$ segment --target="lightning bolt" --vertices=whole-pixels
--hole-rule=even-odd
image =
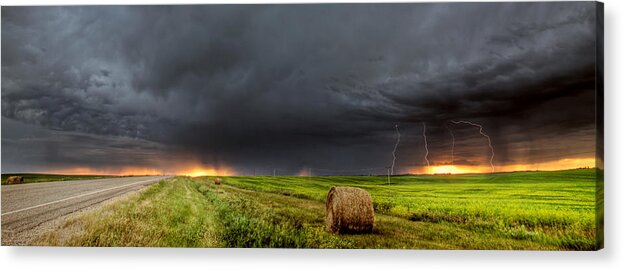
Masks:
[[[491,138],[484,132],[483,127],[482,125],[476,124],[472,122],[466,121],[460,120],[462,121],[455,121],[451,120],[450,122],[454,124],[467,124],[476,127],[480,128],[479,129],[480,134],[487,138],[488,141],[488,145],[491,150],[492,155],[491,153],[490,163],[492,170],[492,172],[495,172],[495,167],[493,161],[495,154],[494,149],[491,142]]]
[[[429,163],[428,156],[429,152],[428,147],[426,133],[426,126],[425,122],[422,122],[423,126],[423,135],[425,147],[426,153],[424,158],[425,158],[428,167],[429,165],[430,167],[430,161]]]
[[[400,135],[401,137],[398,126],[396,123],[395,127],[397,135],[397,140],[396,142],[392,153],[393,157],[391,168],[391,171],[390,171],[393,176],[394,173],[394,169],[396,158],[396,151],[400,141]]]
[[[454,157],[455,141],[455,137],[452,129],[447,125],[446,126],[447,128],[450,132],[452,139],[451,157],[451,165],[453,165]]]

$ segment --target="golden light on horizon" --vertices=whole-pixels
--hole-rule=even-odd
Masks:
[[[81,167],[63,168],[40,171],[36,171],[32,173],[75,175],[106,175],[119,176],[160,175],[164,174],[171,175],[184,175],[192,177],[207,176],[231,176],[236,175],[236,171],[230,167],[221,165],[217,166],[203,165],[192,162],[185,164],[176,164],[171,167],[166,168],[136,167],[129,166],[116,168],[99,168]],[[566,158],[553,161],[537,163],[531,163],[504,165],[495,165],[495,172],[532,171],[549,171],[564,170],[580,168],[594,168],[596,163],[595,158]],[[450,174],[491,173],[493,169],[489,166],[485,165],[472,166],[468,165],[449,165],[445,165],[412,167],[405,171],[398,172],[398,174],[404,173],[413,174]],[[305,167],[298,172],[298,176],[309,176],[310,170]]]
[[[64,175],[107,175],[116,176],[139,175],[159,175],[163,173],[163,171],[155,168],[139,167],[131,167],[109,168],[102,168],[78,167],[74,167],[73,168],[51,169],[53,170],[38,171],[37,173],[61,174]]]
[[[217,167],[200,165],[194,162],[187,164],[174,164],[169,167],[164,168],[154,167],[132,167],[132,166],[112,168],[71,167],[38,171],[34,172],[36,173],[70,175],[100,175],[123,176],[128,176],[133,175],[137,176],[142,175],[161,175],[165,174],[170,175],[184,175],[193,177],[204,176],[228,176],[235,175],[235,171],[229,167],[221,166]]]
[[[546,162],[504,165],[495,166],[495,172],[531,171],[551,171],[572,169],[579,168],[591,168],[595,167],[595,158],[567,158],[558,160]],[[493,169],[489,166],[449,165],[437,165],[439,166],[419,167],[414,167],[409,170],[408,173],[413,174],[458,174],[481,173],[491,173]]]
[[[459,167],[451,165],[443,165],[441,166],[433,166],[428,169],[428,173],[431,174],[457,174],[466,173],[465,169],[460,169]]]
[[[234,174],[232,170],[227,168],[218,168],[220,169],[201,167],[195,167],[187,171],[183,171],[179,173],[176,174],[181,175],[186,175],[191,177],[210,176],[230,176]]]

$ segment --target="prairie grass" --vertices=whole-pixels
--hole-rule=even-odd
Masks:
[[[214,210],[212,206],[187,178],[177,178],[169,181],[162,181],[152,186],[143,192],[121,201],[104,206],[102,210],[89,212],[78,217],[68,220],[63,226],[69,233],[61,229],[44,235],[37,245],[85,246],[105,246],[114,247],[123,246],[146,247],[219,247],[214,231],[215,223],[210,212]]]
[[[380,176],[273,177],[269,176],[249,177],[227,177],[223,179],[226,184],[246,189],[324,202],[327,190],[334,185],[359,187],[369,191],[372,195],[376,212],[413,221],[440,224],[453,224],[470,231],[493,234],[501,237],[520,240],[526,240],[545,245],[554,245],[561,249],[590,250],[595,248],[596,234],[596,172],[593,168],[552,172],[523,172],[488,174],[458,175],[429,175],[392,177],[392,184],[388,186],[386,177]]]
[[[179,177],[152,186],[147,191],[68,221],[64,227],[80,227],[68,235],[63,235],[63,229],[48,233],[39,243],[43,245],[97,246],[234,247],[333,248],[484,249],[587,250],[595,249],[596,236],[595,213],[595,170],[572,170],[556,172],[523,172],[486,175],[426,176],[401,176],[392,178],[392,185],[387,185],[386,178],[373,176],[289,177],[223,177],[223,184],[219,186],[213,184],[210,177],[191,178]],[[376,213],[374,230],[371,234],[351,235],[334,235],[324,229],[324,202],[327,190],[334,185],[359,187],[371,192]]]

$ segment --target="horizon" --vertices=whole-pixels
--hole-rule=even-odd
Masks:
[[[118,177],[137,176],[176,176],[199,177],[256,177],[273,176],[269,174],[256,175],[238,174],[227,175],[209,174],[198,173],[166,174],[89,174],[53,172],[2,172],[1,175],[26,175],[30,174],[35,175],[52,175],[85,176],[114,176]],[[466,172],[446,173],[442,172],[422,173],[410,173],[392,174],[391,177],[404,176],[438,176],[461,175],[476,175],[499,174],[509,173],[530,172],[554,172],[578,170],[597,170],[600,168],[595,166],[592,167],[586,166],[584,167],[578,167],[562,169],[534,169],[514,170],[510,170],[491,172]],[[350,176],[377,176],[386,177],[388,174],[374,174],[370,175],[366,174],[323,174],[313,175],[312,173],[311,177]],[[310,177],[309,175],[280,174],[275,177]]]

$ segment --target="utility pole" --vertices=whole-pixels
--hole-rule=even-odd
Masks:
[[[276,177],[276,169],[273,169],[273,177]]]
[[[391,167],[386,167],[387,169],[387,173],[388,185],[391,185],[391,180],[390,173]]]

